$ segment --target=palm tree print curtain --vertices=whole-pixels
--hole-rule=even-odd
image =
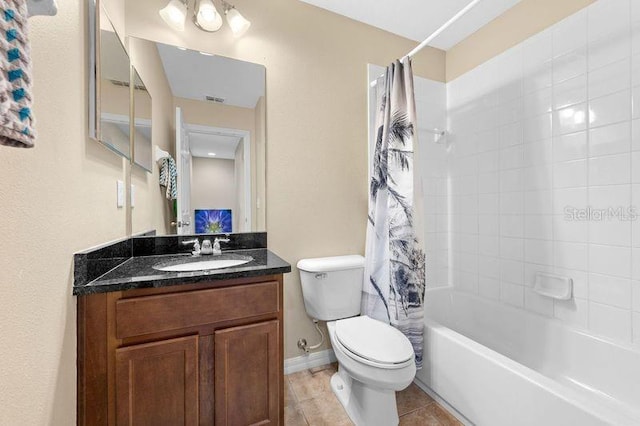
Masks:
[[[363,314],[391,324],[403,332],[410,340],[414,349],[417,368],[422,366],[423,338],[423,305],[425,285],[425,255],[419,244],[414,227],[413,182],[413,149],[416,138],[416,119],[412,71],[410,58],[405,58],[402,62],[397,61],[387,68],[384,78],[384,85],[378,84],[376,125],[377,131],[370,186],[366,249],[365,280],[363,298]]]

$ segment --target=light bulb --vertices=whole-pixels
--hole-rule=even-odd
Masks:
[[[243,35],[249,28],[252,23],[242,16],[234,7],[226,11],[226,15],[227,21],[235,37]]]
[[[187,13],[187,6],[180,0],[170,0],[168,4],[162,9],[158,12],[167,25],[175,30],[180,31],[184,31],[186,15]]]
[[[212,0],[200,0],[197,7],[197,11],[195,21],[198,26],[205,31],[214,32],[220,29],[223,23],[222,18],[215,7]]]

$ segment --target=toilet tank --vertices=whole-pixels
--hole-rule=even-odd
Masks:
[[[359,255],[342,256],[305,259],[300,260],[297,265],[300,275],[305,308],[310,317],[325,321],[329,321],[360,315],[361,298],[364,270],[364,257]]]

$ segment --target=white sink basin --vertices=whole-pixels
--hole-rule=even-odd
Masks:
[[[246,256],[235,256],[232,258],[227,258],[185,262],[169,264],[160,264],[152,266],[154,269],[167,272],[182,272],[207,270],[229,268],[245,264],[253,260],[253,258]]]

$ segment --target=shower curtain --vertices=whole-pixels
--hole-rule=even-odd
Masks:
[[[410,58],[404,58],[402,62],[396,61],[387,68],[383,85],[378,84],[377,99],[375,148],[372,159],[369,201],[369,211],[366,237],[365,270],[362,313],[379,320],[389,323],[404,333],[412,343],[415,353],[415,360],[418,368],[422,367],[423,337],[423,305],[425,285],[425,255],[419,244],[414,225],[414,194],[413,157],[416,138],[416,118],[412,71]]]

